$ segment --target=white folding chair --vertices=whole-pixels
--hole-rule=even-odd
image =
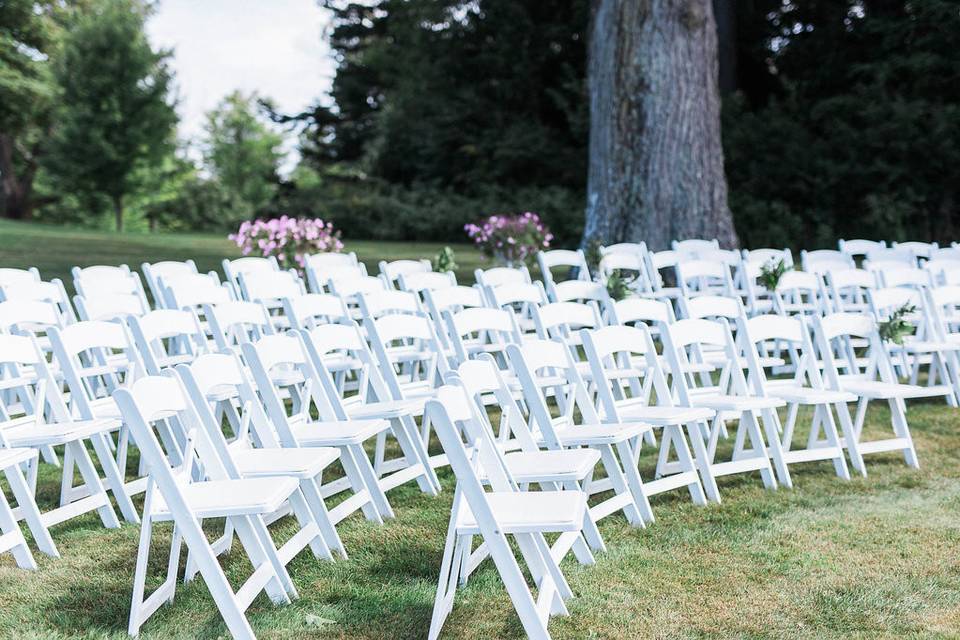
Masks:
[[[367,275],[365,265],[359,262],[354,252],[345,253],[323,252],[305,256],[304,269],[306,273],[309,288],[312,293],[323,293],[325,285],[328,279],[326,272],[344,269],[352,270],[356,269],[360,275]]]
[[[891,243],[894,249],[903,249],[911,252],[916,257],[926,260],[930,259],[933,252],[939,249],[938,243],[934,242],[924,242],[916,241],[896,242]]]
[[[440,290],[457,286],[457,282],[455,274],[451,271],[443,272],[426,271],[420,272],[400,273],[397,278],[398,288],[403,291],[407,291],[419,294],[427,290]]]
[[[494,267],[486,269],[477,269],[474,271],[475,281],[481,288],[490,287],[496,287],[505,284],[530,284],[532,281],[528,268],[522,265],[518,267]]]
[[[301,279],[294,271],[265,271],[255,272],[239,273],[238,282],[241,300],[262,303],[268,310],[275,327],[279,330],[290,329],[289,321],[283,314],[282,299],[304,295],[307,291]]]
[[[406,400],[393,395],[358,326],[353,323],[347,325],[325,325],[300,333],[306,351],[324,383],[334,381],[333,371],[348,372],[356,377],[357,383],[351,395],[344,394],[344,384],[334,384],[324,389],[337,419],[387,420],[390,424],[390,431],[399,444],[402,456],[391,460],[386,459],[386,431],[381,431],[377,437],[374,467],[380,487],[386,492],[415,479],[423,492],[434,495],[440,490],[439,482],[429,463],[427,449],[419,439],[415,418],[423,415],[423,399]]]
[[[929,272],[935,285],[956,285],[960,284],[960,251],[957,251],[956,257],[941,257],[930,259],[924,263],[923,268]]]
[[[480,438],[479,431],[483,428],[471,413],[458,410],[466,400],[464,389],[446,385],[439,390],[437,399],[428,403],[429,416],[438,424],[438,435],[457,477],[457,486],[447,534],[437,592],[428,638],[435,640],[452,608],[458,582],[471,557],[473,537],[480,536],[484,554],[491,557],[506,588],[528,637],[535,640],[548,640],[547,620],[551,614],[567,615],[564,602],[572,593],[551,553],[543,534],[580,534],[586,514],[586,502],[582,493],[574,491],[521,492],[517,490],[496,449]],[[507,537],[511,535],[538,588],[537,598],[531,593]],[[481,466],[490,478],[493,491],[485,492],[477,470]]]
[[[864,257],[871,251],[886,248],[886,242],[862,239],[839,239],[838,246],[839,251],[853,258],[860,257]]]
[[[918,268],[918,262],[915,254],[910,249],[901,247],[893,248],[887,247],[868,250],[864,264],[865,268],[871,268],[871,265],[881,263],[897,263],[904,268]]]
[[[568,349],[556,341],[537,340],[507,347],[511,367],[520,380],[531,426],[547,448],[553,450],[586,447],[598,449],[607,477],[590,483],[587,489],[591,495],[612,490],[614,494],[591,508],[592,517],[597,520],[622,510],[629,523],[641,527],[654,519],[639,471],[635,463],[640,440],[653,427],[640,423],[602,423]],[[547,399],[548,392],[553,396],[561,413],[559,417],[553,418]]]
[[[0,285],[0,301],[25,301],[46,302],[54,304],[61,318],[60,324],[69,324],[77,321],[77,316],[61,280],[56,278],[48,282],[43,281],[14,283],[4,285]]]
[[[268,335],[273,335],[276,331],[268,311],[262,303],[246,301],[226,301],[215,304],[206,304],[202,306],[203,314],[207,321],[209,330],[218,351],[235,350],[243,343],[257,340]]]
[[[801,264],[803,271],[813,273],[822,274],[832,270],[849,269],[853,269],[857,267],[852,255],[837,250],[821,249],[822,250],[801,251]]]
[[[339,450],[346,477],[333,481],[322,487],[324,498],[347,490],[353,493],[343,501],[342,513],[347,514],[360,509],[367,519],[380,523],[384,517],[393,517],[393,511],[378,481],[363,444],[391,426],[386,420],[345,420],[336,415],[325,390],[332,385],[332,381],[326,384],[312,364],[300,336],[272,335],[242,345],[243,357],[250,369],[258,392],[283,447],[334,447]],[[276,383],[277,373],[293,368],[298,375],[284,388],[292,401],[286,404],[281,392],[285,385]],[[315,407],[320,418],[313,419],[311,407]]]
[[[826,283],[826,291],[833,311],[866,312],[868,308],[866,293],[877,286],[877,277],[875,273],[863,269],[849,268],[828,271],[824,273],[824,279]]]
[[[766,412],[786,406],[782,400],[757,396],[750,393],[740,362],[740,356],[725,320],[684,319],[660,328],[664,352],[672,374],[672,392],[679,406],[708,408],[716,411],[706,448],[711,473],[714,477],[758,470],[765,486],[769,489],[776,488],[776,480],[771,463],[772,459],[779,473],[786,471],[775,423]],[[723,349],[726,356],[726,363],[720,373],[718,385],[698,388],[694,385],[695,378],[686,374],[690,362],[701,359],[704,349]],[[737,419],[737,427],[732,455],[729,461],[715,462],[720,435],[726,435],[726,420]],[[767,435],[765,440],[761,425],[761,417]]]
[[[522,342],[522,334],[513,314],[507,310],[475,307],[454,312],[444,311],[444,318],[446,328],[445,332],[451,344],[457,366],[481,353],[489,353],[499,360],[501,367],[506,367],[505,352],[507,344]]]
[[[780,435],[780,442],[786,473],[778,476],[778,482],[792,489],[792,480],[788,465],[823,460],[831,460],[837,476],[843,479],[850,479],[840,437],[832,411],[832,406],[843,407],[838,413],[844,436],[852,436],[852,425],[845,403],[857,401],[855,395],[845,392],[826,389],[823,383],[817,359],[806,323],[802,316],[759,315],[749,319],[738,319],[738,340],[749,366],[749,385],[754,395],[780,398],[787,403],[787,418]],[[790,379],[772,379],[767,377],[763,360],[768,342],[791,345],[789,351],[797,359],[791,364],[795,374]],[[813,407],[813,415],[805,447],[795,448],[793,443],[800,407]],[[768,411],[770,420],[780,420],[775,411]]]
[[[7,480],[7,485],[17,502],[21,518],[25,520],[34,540],[41,551],[54,557],[59,557],[59,553],[41,519],[40,513],[23,473],[22,467],[37,465],[38,452],[30,448],[0,448],[0,468]],[[36,570],[37,566],[26,540],[17,522],[18,518],[8,502],[4,489],[0,486],[0,553],[11,552],[17,565],[22,569]]]
[[[530,333],[535,331],[532,308],[539,305],[546,304],[548,300],[545,291],[541,282],[523,283],[505,284],[497,286],[489,286],[484,289],[488,305],[493,308],[509,310],[515,314],[518,324],[525,333]]]
[[[590,273],[583,250],[572,250],[556,249],[547,251],[539,251],[536,256],[545,288],[548,292],[556,283],[562,281],[555,276],[553,269],[566,269],[565,277],[574,276],[573,279],[590,281]]]
[[[818,315],[823,313],[826,307],[820,278],[814,273],[799,271],[787,271],[781,277],[773,293],[773,311],[780,315]]]
[[[250,256],[236,259],[223,259],[222,266],[228,285],[233,288],[235,297],[240,298],[239,278],[241,274],[248,273],[276,272],[281,270],[280,266],[275,256],[263,257],[254,257]]]
[[[150,375],[160,375],[162,369],[193,361],[197,356],[209,350],[208,342],[196,314],[191,310],[157,309],[140,317],[130,316],[128,322],[133,339],[145,368],[146,373]]]
[[[447,333],[447,326],[444,320],[444,313],[456,313],[465,309],[483,307],[485,302],[481,290],[478,286],[471,287],[460,285],[434,290],[426,289],[421,291],[425,308],[434,322],[442,345],[446,348],[450,346],[450,339]]]
[[[675,266],[676,281],[683,297],[694,297],[700,295],[711,295],[732,296],[736,295],[732,279],[730,267],[722,262],[701,260],[696,259],[678,262]]]
[[[74,303],[80,320],[86,321],[91,320],[124,320],[129,317],[143,315],[149,311],[149,307],[141,297],[134,293],[93,293],[89,295],[78,295],[74,297]]]
[[[858,397],[857,411],[853,424],[851,436],[844,439],[844,445],[850,456],[853,468],[866,476],[863,455],[889,451],[901,451],[908,466],[918,468],[919,464],[906,417],[905,399],[946,396],[953,392],[949,387],[927,387],[897,383],[887,351],[883,345],[874,321],[870,316],[861,314],[837,313],[813,319],[818,350],[822,358],[824,383],[829,390],[850,392]],[[863,439],[863,429],[868,405],[871,400],[887,401],[890,412],[894,437],[867,441]],[[851,338],[867,339],[866,363],[862,365],[849,344]],[[839,359],[845,360],[847,374],[841,374]],[[842,410],[848,410],[845,404]]]
[[[190,558],[201,575],[232,637],[253,640],[255,636],[244,613],[260,592],[264,591],[275,604],[287,604],[296,591],[262,518],[276,511],[299,491],[296,478],[230,478],[224,473],[218,473],[209,480],[195,479],[200,472],[194,461],[198,457],[205,474],[215,474],[220,466],[212,448],[177,380],[166,376],[143,377],[127,389],[116,391],[116,401],[140,448],[149,476],[135,572],[128,631],[134,637],[150,616],[174,597],[180,563],[181,544],[186,543]],[[230,585],[217,559],[217,554],[202,528],[202,519],[225,518],[238,537],[254,571],[236,592]],[[172,520],[174,527],[165,581],[149,596],[144,597],[154,523]],[[160,443],[153,428],[161,423],[164,431],[178,429],[188,434],[182,450],[172,451]]]
[[[671,249],[684,259],[697,259],[700,252],[719,249],[719,241],[715,239],[708,240],[704,239],[687,239],[683,240],[675,240],[671,242]]]
[[[18,497],[22,510],[37,538],[41,550],[52,555],[58,555],[45,529],[91,511],[96,511],[105,527],[116,528],[120,526],[107,492],[107,486],[113,492],[119,505],[131,515],[130,521],[137,521],[137,516],[125,492],[121,476],[110,451],[109,432],[114,426],[111,421],[95,419],[74,419],[70,414],[58,384],[52,376],[43,353],[32,336],[0,335],[0,392],[0,458],[7,449],[35,449],[64,446],[64,458],[59,506],[41,514],[38,519],[32,519],[34,508],[25,498]],[[39,461],[34,457],[28,470],[29,493],[35,494]],[[87,449],[88,443],[96,453],[106,478],[102,479]],[[84,483],[77,492],[72,490],[75,470],[79,470]],[[18,479],[14,478],[12,488],[19,492]]]
[[[645,494],[649,496],[685,487],[695,504],[705,504],[704,485],[708,486],[709,499],[719,502],[719,494],[709,468],[701,430],[716,414],[710,409],[675,406],[652,339],[645,325],[636,326],[610,326],[591,331],[585,330],[581,332],[584,351],[591,368],[592,378],[597,395],[598,412],[606,423],[642,422],[662,429],[655,480],[644,483]],[[675,451],[677,463],[670,462],[671,450]],[[696,460],[691,454],[688,442],[693,444]],[[698,470],[706,478],[702,486]]]

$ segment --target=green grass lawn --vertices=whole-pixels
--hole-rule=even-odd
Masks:
[[[571,616],[550,621],[554,638],[841,638],[960,637],[960,412],[938,403],[910,404],[909,418],[922,468],[910,470],[896,454],[868,456],[869,477],[839,481],[828,462],[793,466],[794,490],[764,491],[757,474],[721,479],[722,504],[696,508],[680,491],[653,499],[657,522],[644,530],[632,528],[619,516],[600,523],[608,549],[591,568],[567,560],[563,565],[576,598],[569,603]],[[262,595],[247,614],[259,638],[423,638],[428,627],[453,490],[452,474],[442,470],[443,493],[438,497],[423,496],[412,484],[390,493],[397,519],[376,527],[355,514],[338,527],[351,559],[324,563],[302,553],[290,567],[301,597],[289,607],[273,607]],[[35,574],[18,571],[8,553],[0,558],[0,637],[123,638],[125,633],[139,529],[134,525],[105,531],[92,513],[52,529],[63,558],[36,556],[41,567]],[[45,276],[65,275],[71,265],[194,257],[202,268],[211,268],[232,249],[223,239],[207,236],[118,236],[0,223],[0,266],[38,265]],[[444,637],[477,639],[522,637],[522,630],[492,566],[487,562],[458,594]],[[162,608],[141,630],[144,638],[217,638],[227,633],[201,580],[179,588],[173,605]],[[430,255],[436,245],[347,243],[369,262],[385,257]],[[37,498],[48,508],[56,500],[57,478],[54,468],[43,468]],[[154,535],[154,586],[165,564],[169,527]],[[868,414],[867,432],[877,435],[889,425],[889,412],[877,407]],[[224,561],[232,581],[245,578],[249,566],[235,553]],[[655,454],[645,448],[640,471],[649,477]],[[457,250],[465,268],[477,264],[475,254]],[[275,525],[280,540],[292,531],[289,522]]]

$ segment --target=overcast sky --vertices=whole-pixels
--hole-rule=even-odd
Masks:
[[[272,98],[281,110],[295,112],[312,103],[329,88],[335,67],[322,34],[330,16],[317,7],[315,0],[160,0],[155,14],[148,23],[148,33],[154,45],[175,50],[173,61],[179,95],[180,131],[182,137],[194,138],[202,133],[205,113],[217,105],[222,97],[236,89]]]

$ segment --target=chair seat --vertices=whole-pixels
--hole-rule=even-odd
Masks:
[[[201,518],[269,514],[275,512],[297,488],[299,483],[295,478],[252,478],[196,482],[181,486],[181,491],[188,506],[195,516]],[[153,506],[151,514],[154,518],[161,519],[171,516],[161,492],[155,490]]]
[[[706,407],[720,411],[732,411],[736,412],[775,409],[787,405],[784,401],[778,398],[751,396],[737,396],[713,394],[700,396],[694,395],[691,400],[694,405],[700,407]]]
[[[346,410],[351,419],[388,419],[406,416],[418,416],[423,414],[427,397],[408,399],[381,401],[366,403],[346,403]]]
[[[932,353],[952,351],[960,350],[960,344],[949,341],[919,340],[909,340],[904,341],[904,345],[894,345],[893,350],[898,352],[903,351],[913,354]]]
[[[6,469],[32,460],[38,458],[38,450],[30,448],[10,448],[6,449],[0,449],[0,469]]]
[[[614,444],[632,439],[640,436],[653,428],[652,425],[635,422],[618,424],[586,424],[562,427],[557,429],[556,433],[562,445],[567,446],[586,446],[606,444]]]
[[[301,422],[292,427],[293,434],[299,444],[306,446],[328,446],[333,447],[360,444],[390,427],[389,422],[385,420],[350,420],[348,421],[325,421]]]
[[[545,532],[546,533],[575,532],[581,529],[584,521],[586,506],[586,498],[582,492],[574,491],[548,491],[546,492],[492,492],[486,494],[486,499],[496,521],[496,528],[503,533],[508,534]],[[480,530],[475,517],[465,502],[458,515],[457,528],[459,534],[479,534]]]
[[[773,396],[792,404],[816,405],[829,403],[852,402],[857,401],[857,396],[847,392],[824,389],[818,389],[792,384],[786,385],[769,385],[768,392]]]
[[[841,380],[842,389],[861,397],[871,399],[903,399],[945,396],[952,393],[951,388],[945,385],[925,386],[860,379],[853,379],[849,380]]]
[[[31,418],[14,420],[10,426],[0,426],[10,446],[15,447],[34,447],[59,445],[90,437],[99,433],[113,430],[119,426],[118,421],[107,419],[83,420],[67,422],[36,424]]]
[[[600,452],[592,449],[568,449],[564,450],[518,451],[505,454],[504,459],[511,474],[517,482],[550,482],[579,481],[589,476],[600,459]]]
[[[317,476],[328,466],[340,457],[339,449],[333,448],[314,447],[305,449],[279,448],[249,449],[232,449],[231,455],[241,475],[247,477],[270,476],[288,476],[300,478],[312,478]]]
[[[710,420],[716,415],[714,410],[704,407],[651,406],[639,400],[630,399],[618,403],[618,415],[624,420],[646,422],[657,425],[663,425],[684,424],[704,420]]]

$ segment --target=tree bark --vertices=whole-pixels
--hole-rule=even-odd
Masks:
[[[123,206],[123,195],[115,195],[112,199],[114,208],[115,218],[115,228],[117,232],[123,232],[123,215],[124,211]]]
[[[596,240],[605,244],[644,241],[653,251],[668,248],[671,240],[689,238],[717,238],[725,248],[738,245],[728,204],[720,132],[717,32],[710,0],[594,0],[588,57],[588,79],[591,114],[589,150],[590,158],[584,244]]]
[[[8,134],[0,134],[0,175],[2,179],[4,217],[14,219],[28,219],[32,217],[34,203],[32,198],[33,192],[33,183],[36,171],[36,162],[30,157],[23,158],[23,169],[18,173],[14,160],[16,149],[14,138]]]
[[[737,90],[737,0],[713,0],[712,4],[717,27],[718,41],[719,83],[720,93],[724,96]]]

